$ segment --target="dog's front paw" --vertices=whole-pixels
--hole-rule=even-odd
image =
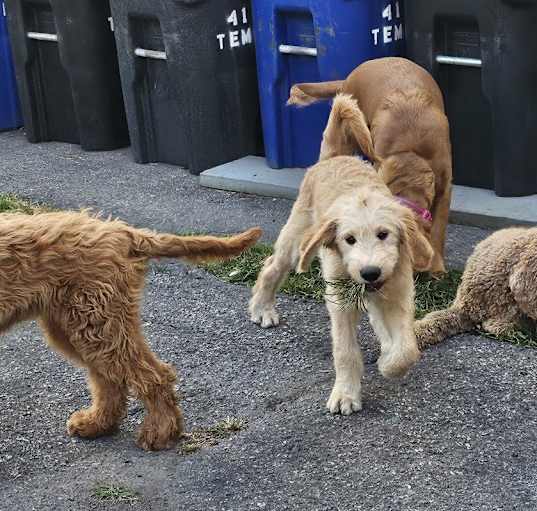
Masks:
[[[360,385],[344,385],[336,383],[334,386],[326,405],[327,409],[333,414],[340,413],[343,415],[349,415],[354,412],[362,410],[362,408]]]
[[[111,433],[117,428],[117,424],[104,421],[99,415],[94,413],[89,409],[83,409],[75,412],[71,415],[67,422],[67,432],[69,436],[78,436],[84,438],[94,438]]]
[[[420,359],[420,352],[417,345],[412,348],[410,348],[403,352],[393,351],[392,352],[382,353],[377,363],[380,373],[386,378],[397,378],[405,376],[409,369]]]
[[[250,304],[250,313],[251,321],[259,325],[263,328],[275,327],[279,325],[280,319],[278,313],[273,305],[258,305],[252,302]]]

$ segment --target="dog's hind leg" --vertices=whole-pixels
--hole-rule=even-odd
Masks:
[[[343,310],[339,304],[333,302],[333,298],[336,293],[328,284],[325,299],[331,322],[331,327],[334,365],[336,373],[336,377],[333,389],[326,405],[329,411],[334,414],[339,412],[345,416],[362,409],[361,394],[361,381],[363,374],[363,363],[361,351],[356,338],[356,327],[361,314],[357,309]]]
[[[451,204],[451,181],[442,184],[442,188],[438,191],[431,208],[432,219],[431,232],[431,245],[434,250],[434,254],[430,270],[433,275],[443,275],[446,271],[444,257],[446,232]],[[451,163],[449,163],[449,171],[444,172],[451,177]]]
[[[90,368],[88,372],[88,382],[92,397],[91,407],[74,412],[67,421],[67,431],[69,435],[87,438],[93,438],[114,432],[117,428],[121,420],[125,417],[127,410],[127,390],[126,385],[112,381],[94,369]]]
[[[300,246],[304,233],[311,226],[311,214],[297,201],[286,224],[281,231],[275,246],[273,255],[267,258],[254,286],[249,304],[251,320],[265,328],[279,325],[279,315],[275,307],[275,296],[278,289],[291,270],[297,266],[300,256]]]
[[[137,436],[137,445],[146,450],[158,450],[172,447],[183,433],[184,429],[183,415],[178,405],[178,399],[174,387],[176,376],[174,369],[169,365],[159,360],[149,348],[140,332],[137,336],[137,349],[131,362],[126,370],[128,386],[132,389],[136,397],[143,401],[146,410],[146,414]]]

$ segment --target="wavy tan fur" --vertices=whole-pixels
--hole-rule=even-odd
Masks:
[[[275,296],[279,287],[291,269],[306,271],[315,255],[320,255],[324,279],[328,282],[325,299],[331,320],[334,363],[337,377],[326,407],[333,413],[341,412],[346,415],[361,409],[361,381],[363,373],[362,356],[356,340],[356,328],[361,312],[356,309],[342,307],[335,302],[335,291],[329,283],[339,279],[352,279],[359,283],[364,283],[360,270],[372,265],[379,266],[382,288],[377,292],[370,291],[365,294],[370,319],[381,345],[381,355],[378,361],[379,370],[386,377],[402,376],[420,358],[413,330],[414,304],[413,264],[430,265],[433,254],[427,241],[420,232],[411,211],[397,202],[372,166],[356,157],[340,156],[319,162],[307,171],[291,213],[276,242],[274,254],[266,260],[255,284],[249,306],[251,320],[265,328],[279,325],[279,315],[275,307]],[[423,244],[429,248],[429,260],[420,260],[416,253],[423,251]],[[382,241],[378,236],[380,231],[388,234]],[[356,242],[351,244],[347,241],[352,236]]]
[[[104,221],[87,213],[62,212],[33,215],[0,214],[0,334],[20,321],[37,318],[45,334],[48,344],[74,363],[87,369],[89,386],[92,394],[92,406],[73,413],[67,423],[68,434],[91,438],[106,434],[114,430],[126,413],[128,391],[144,402],[146,415],[138,434],[138,445],[144,449],[153,450],[170,447],[183,432],[183,419],[174,388],[175,372],[171,366],[159,360],[150,349],[143,336],[139,313],[139,309],[147,262],[151,257],[178,257],[193,261],[233,257],[253,244],[261,234],[260,229],[252,229],[240,235],[226,239],[207,236],[182,237],[135,228],[117,220]]]
[[[440,342],[447,337],[471,330],[479,326],[485,331],[495,335],[503,335],[537,320],[537,228],[511,228],[498,231],[479,243],[468,260],[454,302],[447,310],[434,311],[415,323],[415,331],[421,349]]]

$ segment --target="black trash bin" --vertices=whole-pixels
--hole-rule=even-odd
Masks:
[[[112,0],[111,4],[117,44],[126,110],[135,160],[140,163],[157,161],[186,166],[194,175],[213,166],[246,156],[262,154],[262,142],[255,57],[249,2],[239,0]]]
[[[407,53],[409,57],[432,72],[443,90],[452,131],[451,137],[454,155],[454,181],[458,184],[493,189],[500,196],[521,196],[537,193],[537,167],[534,162],[537,140],[537,0],[405,0],[407,27]]]
[[[80,144],[84,150],[106,150],[126,146],[129,142],[114,38],[109,21],[110,9],[108,0],[6,0],[10,33],[17,79],[27,137],[31,142],[58,141]]]

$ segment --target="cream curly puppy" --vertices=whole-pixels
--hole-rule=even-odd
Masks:
[[[449,336],[471,330],[479,326],[486,332],[496,335],[504,334],[537,319],[537,228],[510,228],[498,231],[477,245],[467,264],[453,304],[447,309],[430,313],[424,318],[416,322],[415,329],[420,348],[437,343]]]
[[[320,255],[324,279],[327,283],[326,304],[331,318],[334,362],[336,374],[335,385],[326,406],[333,413],[341,412],[346,415],[361,409],[361,380],[363,373],[362,356],[356,338],[356,329],[361,313],[357,308],[343,308],[333,299],[337,291],[329,284],[335,280],[348,278],[365,285],[367,290],[365,300],[371,323],[381,343],[381,355],[378,361],[379,370],[386,377],[402,376],[419,359],[419,352],[413,330],[414,304],[413,266],[428,267],[433,256],[432,248],[417,227],[412,211],[398,203],[371,165],[355,157],[342,156],[322,161],[308,170],[289,218],[276,243],[274,254],[267,259],[255,285],[249,307],[252,321],[266,328],[278,325],[279,317],[275,307],[275,293],[290,270],[296,268],[300,272],[306,272],[316,254]],[[419,254],[420,260],[416,260],[415,254]]]

